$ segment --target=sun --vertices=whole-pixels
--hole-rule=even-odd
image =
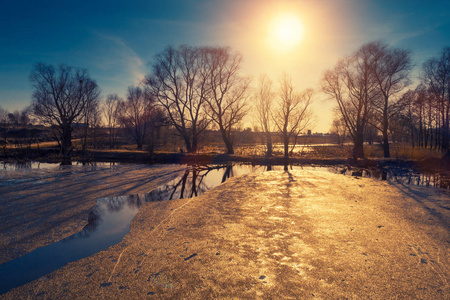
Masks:
[[[271,26],[271,43],[275,43],[271,46],[281,49],[290,49],[298,45],[302,39],[304,34],[304,28],[300,18],[295,15],[285,14],[275,18]]]

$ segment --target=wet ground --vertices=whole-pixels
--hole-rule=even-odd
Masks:
[[[334,174],[325,170],[308,168],[303,170],[271,171],[234,178],[196,198],[155,202],[143,206],[132,221],[130,233],[118,244],[91,256],[74,262],[52,273],[1,296],[7,299],[30,298],[193,298],[258,298],[331,299],[342,298],[387,299],[397,298],[448,299],[449,255],[450,194],[447,190],[388,183],[371,179]],[[2,200],[1,219],[8,227],[2,225],[1,239],[3,262],[21,253],[63,237],[64,233],[86,224],[86,217],[93,200],[80,200],[76,195],[83,192],[89,199],[103,197],[107,194],[139,193],[140,189],[149,189],[178,172],[177,167],[160,167],[151,171],[143,167],[137,170],[129,169],[110,170],[110,175],[78,172],[55,177],[52,172],[38,172],[27,179],[12,176],[8,178],[9,186],[0,186],[0,192],[21,205],[7,205]],[[69,208],[64,218],[59,217],[56,204]],[[55,224],[63,230],[49,234]]]

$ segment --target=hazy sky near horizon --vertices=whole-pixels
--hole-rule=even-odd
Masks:
[[[10,111],[19,110],[30,104],[32,89],[28,77],[34,64],[38,62],[57,65],[63,63],[78,67],[86,68],[101,88],[103,97],[114,92],[124,97],[128,86],[137,84],[150,70],[153,57],[167,46],[185,44],[196,46],[229,46],[243,55],[242,73],[253,77],[255,86],[259,75],[266,74],[277,84],[280,75],[284,72],[292,76],[294,85],[300,90],[311,87],[318,90],[321,77],[325,70],[334,66],[339,58],[351,54],[367,41],[382,40],[392,46],[410,49],[416,67],[411,79],[417,78],[420,67],[425,60],[438,54],[443,47],[450,46],[450,1],[393,0],[304,0],[290,1],[256,0],[169,0],[162,1],[144,0],[115,1],[111,0],[67,1],[2,0],[0,7],[0,106]],[[296,16],[303,25],[302,37],[296,46],[286,47],[274,40],[272,32],[275,20],[288,14]],[[332,118],[331,110],[334,105],[333,101],[323,101],[324,96],[317,92],[314,108],[317,117],[313,131],[327,131]]]

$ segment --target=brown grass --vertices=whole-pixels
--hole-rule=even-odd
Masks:
[[[391,144],[390,150],[391,158],[399,159],[412,160],[422,160],[428,158],[440,158],[444,155],[441,151],[433,149],[427,148],[414,148],[410,145],[398,143],[393,143],[395,144]],[[365,153],[368,158],[383,158],[383,150],[381,145],[365,145]]]

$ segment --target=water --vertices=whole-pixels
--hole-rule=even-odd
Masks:
[[[63,240],[45,247],[39,248],[25,255],[0,266],[0,294],[50,273],[73,261],[90,256],[120,242],[130,229],[130,224],[142,205],[147,202],[191,198],[202,194],[232,177],[250,173],[261,172],[271,170],[283,170],[302,169],[302,167],[282,166],[271,166],[231,165],[229,166],[218,166],[212,169],[193,168],[186,171],[183,175],[148,193],[97,199],[96,205],[89,214],[89,222],[82,231]],[[350,170],[343,167],[331,169],[331,171],[352,176],[367,177],[399,183],[438,187],[446,189],[450,188],[450,176],[443,174],[425,174],[403,169],[364,169]],[[18,170],[12,167],[8,170]],[[39,165],[30,165],[39,168]]]
[[[50,163],[31,161],[27,161],[25,162],[18,162],[14,163],[0,162],[0,170],[7,171],[13,171],[30,169],[55,170],[61,170],[70,168],[76,166],[81,166],[85,168],[89,168],[94,169],[104,167],[109,167],[119,165],[119,163],[99,162],[86,163],[76,162],[72,165],[67,166],[63,166],[59,163]]]
[[[5,292],[11,289],[36,279],[62,267],[68,263],[82,258],[87,257],[100,251],[111,245],[118,244],[129,230],[131,221],[139,209],[140,203],[125,196],[108,199],[99,199],[95,208],[90,215],[90,223],[80,232],[56,243],[52,244],[48,246],[39,248],[21,257],[6,263],[0,266],[0,294]]]
[[[241,155],[248,155],[265,156],[267,149],[265,145],[253,145],[251,146],[243,146],[239,147],[235,150],[236,154]],[[301,155],[313,152],[315,146],[328,146],[334,144],[313,144],[315,145],[307,144],[297,144],[292,149],[292,145],[289,146],[289,151],[292,151],[293,156],[301,156]],[[275,143],[277,144],[273,144],[272,149],[273,153],[279,153],[281,156],[284,152],[284,145],[280,143]]]
[[[395,168],[395,167],[379,169],[380,168],[364,169],[362,168],[358,169],[348,169],[344,167],[339,167],[331,169],[334,172],[352,176],[370,178],[377,180],[385,180],[389,182],[405,185],[411,185],[427,187],[431,187],[445,189],[450,189],[450,172],[430,173],[424,172],[420,172],[416,170],[401,168]]]
[[[60,268],[70,262],[90,256],[120,242],[129,231],[131,221],[138,212],[140,207],[147,202],[180,199],[198,196],[232,177],[249,173],[266,171],[267,167],[245,165],[233,166],[229,165],[212,169],[203,168],[192,168],[186,171],[183,175],[148,193],[97,199],[96,205],[90,213],[88,219],[89,223],[80,232],[53,244],[39,248],[21,257],[0,265],[0,295],[14,288],[39,278]]]

